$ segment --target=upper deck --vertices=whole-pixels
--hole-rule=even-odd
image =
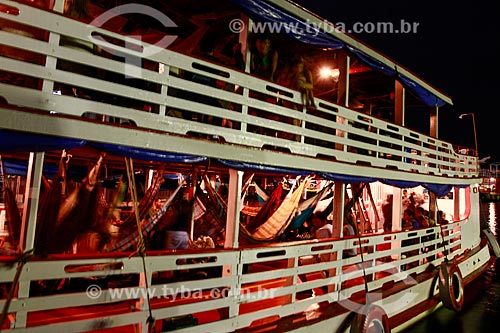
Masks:
[[[0,0],[2,27],[0,31],[0,95],[7,103],[0,106],[1,129],[62,137],[104,143],[289,168],[389,179],[399,179],[426,182],[441,184],[460,184],[476,182],[478,173],[477,157],[457,154],[452,144],[403,125],[405,105],[419,99],[412,93],[405,94],[404,80],[399,80],[361,64],[355,54],[335,53],[340,73],[334,96],[322,91],[316,96],[316,109],[303,107],[300,92],[281,83],[265,80],[249,73],[250,48],[247,44],[249,36],[239,32],[247,68],[243,70],[202,58],[194,52],[180,52],[183,48],[195,50],[199,28],[186,37],[181,32],[173,42],[166,33],[161,40],[156,30],[153,34],[119,33],[117,27],[126,25],[114,10],[94,9],[101,14],[90,25],[47,9],[40,9],[12,1]],[[384,91],[372,91],[372,96],[381,93],[387,95],[381,103],[394,98],[390,121],[381,118],[364,99],[364,107],[357,110],[353,96],[361,90],[367,90],[366,81]],[[420,102],[424,122],[430,123],[431,132],[436,132],[437,107]],[[169,16],[184,22],[179,13],[189,14],[188,6],[180,6],[178,13],[154,11],[151,15],[158,20]],[[312,15],[285,1],[282,6],[293,9],[293,14],[304,20],[314,19]],[[244,22],[251,22],[243,9],[236,13],[232,4],[225,22],[236,15]],[[427,93],[442,101],[447,98],[424,84]],[[101,52],[84,51],[85,47],[75,48],[75,44],[97,46]],[[355,76],[361,70],[370,73],[370,80]],[[217,84],[207,85],[193,79],[194,75]],[[288,43],[296,50],[301,47],[286,39],[281,45]],[[317,48],[307,54],[325,54]],[[412,76],[411,82],[423,83]],[[54,8],[63,8],[57,0]],[[145,7],[123,9],[134,11]],[[361,52],[368,52],[358,45]],[[77,43],[63,43],[70,40]]]

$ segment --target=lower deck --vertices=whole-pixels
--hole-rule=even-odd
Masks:
[[[330,240],[319,243],[308,241],[279,246],[249,248],[237,250],[183,251],[168,254],[151,252],[142,257],[134,253],[127,254],[83,256],[77,259],[66,255],[56,255],[47,259],[29,259],[24,263],[18,263],[11,257],[12,266],[5,268],[0,274],[6,291],[14,278],[17,267],[21,267],[18,296],[12,299],[4,298],[0,301],[3,307],[9,299],[9,314],[3,324],[4,330],[26,327],[28,332],[46,332],[57,329],[66,332],[129,332],[145,331],[151,304],[151,313],[159,332],[183,328],[182,332],[247,332],[288,331],[333,319],[338,326],[365,302],[365,287],[369,290],[374,302],[382,304],[394,327],[405,324],[412,307],[435,306],[439,301],[435,280],[438,266],[447,258],[458,262],[466,283],[487,267],[490,256],[487,242],[467,253],[461,250],[460,222],[444,226],[449,236],[421,242],[428,233],[423,229],[415,233],[392,233],[389,242],[387,235],[364,236],[360,239],[365,245],[356,257],[341,259],[341,250],[345,245],[359,248],[359,240]],[[310,258],[319,254],[329,254],[331,261],[309,264]],[[413,245],[401,247],[400,242],[408,237],[420,240]],[[407,294],[414,298],[405,306]],[[433,231],[438,232],[441,227],[435,227]]]

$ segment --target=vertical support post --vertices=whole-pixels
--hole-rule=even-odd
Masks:
[[[153,178],[154,178],[154,174],[155,170],[151,169],[148,169],[147,175],[146,177],[146,181],[147,187],[146,185],[147,190],[152,184]]]
[[[333,211],[333,217],[332,226],[333,224],[332,236],[333,238],[342,237],[342,229],[344,218],[345,189],[346,186],[345,183],[336,181],[334,186]]]
[[[396,80],[395,83],[395,124],[402,126],[405,126],[405,88],[400,82]],[[407,147],[403,145],[401,153],[403,154],[408,151]],[[402,157],[401,161],[410,163],[407,157]]]
[[[430,136],[437,138],[439,138],[438,132],[439,124],[438,119],[439,121],[438,115],[439,109],[437,106],[433,108],[431,108],[430,113]]]
[[[345,51],[342,50],[338,52],[337,62],[339,71],[338,85],[337,90],[337,104],[348,107],[349,103],[349,82],[350,58]]]
[[[239,226],[241,205],[240,194],[242,189],[243,177],[243,171],[233,170],[235,169],[230,169],[229,172],[230,178],[229,178],[228,201],[228,207],[226,225],[226,235],[224,247],[227,248],[236,248],[240,245],[238,243],[239,231]]]
[[[57,58],[50,56],[46,56],[45,65],[46,69],[55,70],[57,62]],[[42,91],[52,93],[54,86],[54,81],[52,80],[44,79],[42,86]],[[65,0],[55,0],[53,10],[54,12],[63,13],[64,11],[64,6]],[[52,32],[50,32],[48,38],[49,44],[54,45],[58,45],[60,40],[60,35]]]
[[[453,222],[455,222],[460,220],[460,189],[457,187],[453,187],[453,199],[454,205]]]
[[[402,201],[402,189],[398,187],[393,187],[393,196],[392,227],[392,231],[401,231],[402,229],[402,218],[403,212]]]
[[[336,181],[334,185],[333,211],[332,232],[332,238],[339,238],[343,236],[344,211],[345,197],[346,186],[345,183]],[[329,293],[335,291],[336,289],[340,289],[340,285],[336,287],[334,284],[328,284],[327,289]],[[328,276],[330,279],[337,275],[337,270],[334,268],[328,270]],[[331,253],[329,260],[334,262],[340,258],[337,253]]]
[[[197,177],[198,173],[196,168],[193,168],[192,175],[192,184],[190,184],[192,191],[189,200],[195,200],[196,196],[197,186]],[[193,240],[194,236],[194,210],[193,208],[190,224],[190,239]]]
[[[23,251],[28,251],[34,248],[36,221],[38,208],[41,182],[44,158],[44,152],[33,153],[33,151],[30,155],[27,178],[26,181],[25,198],[24,202],[20,242],[20,246]]]
[[[402,231],[402,225],[403,205],[402,207],[403,198],[402,189],[398,187],[393,187],[393,194],[392,217],[392,231]],[[394,241],[390,244],[392,249],[400,249],[396,255],[396,260],[401,260],[401,241]]]
[[[241,205],[241,195],[244,172],[233,169],[229,169],[228,206],[226,224],[226,234],[224,248],[237,248],[239,245],[238,241],[239,235],[239,229]],[[241,256],[241,251],[238,261],[230,265],[224,265],[222,275],[224,277],[242,274],[243,270]],[[229,317],[237,316],[239,307],[230,302],[232,304],[229,308]],[[241,286],[238,278],[236,290],[233,290],[233,295],[237,295],[240,291]],[[222,317],[226,315],[225,310],[220,310]]]
[[[349,78],[350,62],[350,58],[345,51],[340,51],[338,55],[337,61],[339,69],[339,77],[337,91],[337,104],[348,107],[349,103]],[[347,146],[340,144],[335,144],[335,150],[346,150]],[[345,132],[337,129],[336,132],[336,136],[340,137],[344,137]],[[336,122],[344,124],[345,123],[345,119],[339,116],[336,117]]]
[[[38,208],[38,201],[40,193],[41,180],[43,168],[44,156],[44,152],[39,152],[37,153],[31,152],[29,161],[27,177],[26,178],[26,184],[24,204],[21,230],[20,245],[21,249],[25,252],[32,250],[34,246],[36,227],[36,220]],[[29,298],[30,283],[29,279],[25,281],[21,280],[19,283],[19,287],[17,293],[17,299]],[[26,327],[27,321],[27,312],[18,311],[16,314],[16,328]]]
[[[402,126],[406,125],[405,124],[405,89],[403,85],[398,81],[396,79],[395,84],[395,124]]]
[[[251,46],[249,43],[249,39],[250,33],[249,29],[253,22],[248,16],[242,16],[241,18],[245,25],[246,25],[246,29],[242,30],[239,35],[239,40],[242,46],[241,51],[245,58],[245,72],[250,74],[251,60]],[[249,92],[248,88],[243,87],[243,98],[245,102],[242,106],[242,114],[247,116],[248,112]],[[241,131],[246,133],[247,129],[247,122],[243,121],[241,124]]]

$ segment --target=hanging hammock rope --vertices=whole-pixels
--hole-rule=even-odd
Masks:
[[[137,244],[137,254],[141,257],[143,266],[143,270],[145,277],[145,282],[147,303],[149,314],[147,320],[148,328],[148,332],[156,332],[155,320],[152,314],[151,304],[150,297],[150,290],[147,275],[147,271],[145,259],[145,246],[144,237],[141,229],[139,213],[137,205],[137,195],[135,179],[134,174],[133,162],[132,158],[125,157],[126,168],[129,185],[129,189],[131,197],[133,203],[134,211],[136,218],[137,229],[139,234],[139,240]]]

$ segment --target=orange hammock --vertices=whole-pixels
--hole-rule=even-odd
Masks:
[[[267,241],[275,239],[279,235],[286,229],[294,217],[298,207],[298,205],[305,187],[309,185],[311,177],[306,177],[304,181],[295,189],[291,195],[287,196],[275,212],[261,225],[251,234],[251,238],[260,241]]]
[[[240,235],[249,241],[254,242],[267,242],[276,239],[288,226],[296,214],[301,196],[304,190],[310,183],[311,177],[307,177],[295,190],[291,189],[289,195],[282,202],[278,201],[282,191],[282,186],[278,187],[261,209],[265,209],[265,205],[272,205],[275,207],[267,209],[266,218],[264,221],[256,219],[254,232],[250,232],[247,226],[240,223]],[[225,208],[227,205],[217,192],[213,188],[208,180],[205,181],[206,190],[213,199],[209,203],[205,201],[204,204],[212,205],[216,204],[218,208],[221,206]],[[218,221],[221,227],[225,227],[221,217]],[[270,202],[274,195],[278,198],[275,203]],[[206,207],[206,211],[213,212],[213,208]]]

